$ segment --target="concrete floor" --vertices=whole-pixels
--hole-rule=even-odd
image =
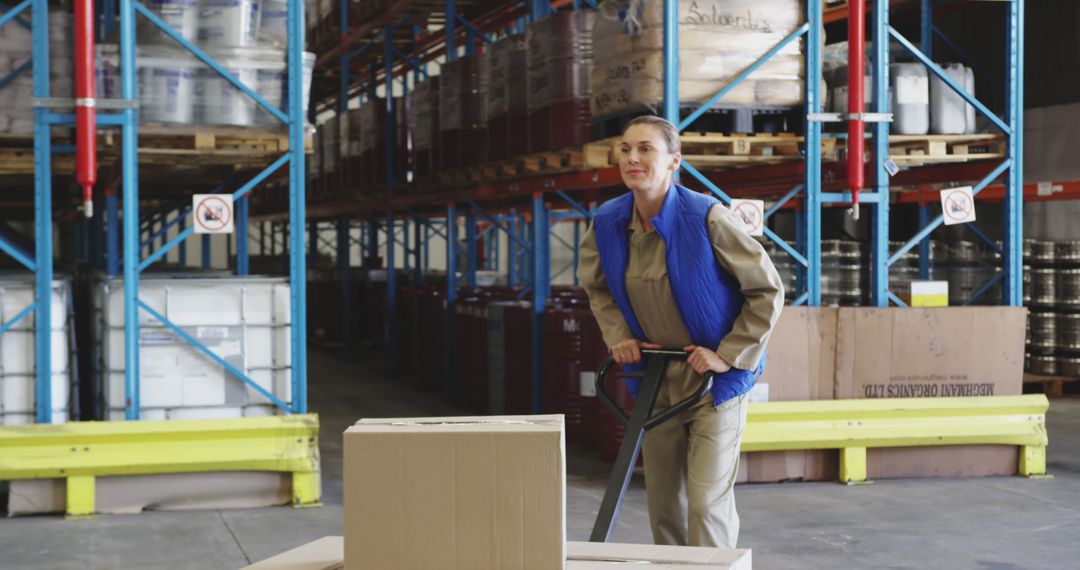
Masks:
[[[837,568],[1061,569],[1080,567],[1080,417],[1080,399],[1053,400],[1048,420],[1051,444],[1049,452],[1051,480],[1008,478],[879,481],[872,485],[849,487],[828,483],[799,483],[739,486],[736,491],[743,525],[740,546],[753,548],[756,569]],[[65,521],[59,515],[0,519],[0,567],[91,570],[127,567],[174,569],[235,569],[326,535],[342,533],[341,431],[360,416],[390,417],[454,414],[459,412],[433,396],[382,376],[379,354],[366,354],[366,363],[345,363],[336,353],[312,350],[310,357],[310,407],[321,415],[325,507],[315,509],[279,508],[190,512],[148,512],[138,515],[100,516],[90,521]],[[571,540],[586,540],[604,489],[606,467],[571,451],[568,496],[568,532]],[[620,542],[650,542],[642,480],[635,479],[615,539]]]

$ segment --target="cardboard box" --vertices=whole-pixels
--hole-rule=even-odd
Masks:
[[[641,568],[645,566],[650,570],[751,570],[751,551],[690,547],[589,543],[569,542],[567,546],[568,556],[564,570],[608,570],[620,568]],[[241,570],[339,570],[344,568],[344,537],[325,537],[316,541],[247,567]],[[441,570],[442,566],[430,567]]]
[[[325,537],[281,554],[243,568],[242,570],[340,570],[344,568],[344,537]]]
[[[768,343],[768,358],[764,373],[758,384],[768,385],[768,401],[801,401],[833,398],[837,310],[832,308],[785,307]],[[758,452],[743,455],[740,468],[744,464],[747,482],[774,482],[790,480],[835,480],[838,476],[838,451],[804,451]]]
[[[948,281],[911,281],[909,285],[909,290],[900,298],[904,301],[911,307],[946,307],[949,303],[949,286]]]
[[[751,550],[734,550],[714,548],[606,543],[576,542],[568,542],[567,547],[567,559],[566,570],[602,570],[621,567],[634,568],[646,567],[652,570],[668,569],[675,570],[684,569],[751,570]]]
[[[562,415],[389,419],[365,419],[352,426],[344,434],[345,557],[349,570],[379,569],[414,570],[533,570],[562,569],[565,561],[565,450],[564,423]]]
[[[1022,391],[1026,309],[1018,307],[954,307],[950,308],[841,308],[838,315],[835,384],[836,399],[1016,395]],[[903,477],[953,477],[1015,474],[1017,467],[1017,448],[1009,446],[950,446],[912,448],[872,449],[868,451],[868,476],[872,479]]]

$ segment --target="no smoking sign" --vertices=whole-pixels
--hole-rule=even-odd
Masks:
[[[974,222],[976,218],[972,188],[970,186],[942,190],[940,194],[942,206],[944,225],[952,225]]]
[[[731,209],[737,219],[742,225],[749,235],[754,236],[762,236],[764,227],[765,216],[764,215],[764,201],[760,200],[753,200],[733,199],[731,203]]]
[[[233,201],[231,195],[225,194],[195,194],[193,198],[193,204],[192,209],[194,217],[194,232],[200,234],[226,234],[233,233],[234,229]]]

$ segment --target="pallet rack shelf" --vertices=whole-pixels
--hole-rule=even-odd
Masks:
[[[292,228],[289,255],[291,291],[291,403],[281,410],[286,413],[306,413],[306,374],[304,202],[305,152],[311,151],[303,101],[303,1],[288,0],[286,65],[287,109],[274,107],[201,49],[183,37],[138,0],[107,0],[97,3],[98,13],[90,15],[98,38],[119,37],[120,100],[98,100],[96,114],[101,150],[103,203],[90,221],[80,219],[73,224],[77,255],[111,276],[123,276],[126,419],[140,418],[139,317],[148,307],[138,298],[140,273],[176,248],[185,259],[184,241],[194,232],[187,224],[193,186],[212,178],[218,187],[205,193],[231,192],[237,203],[237,273],[247,273],[247,195],[260,184],[277,176],[288,192],[288,225]],[[12,24],[22,14],[31,13],[32,65],[22,65],[0,83],[6,85],[16,74],[33,69],[34,125],[33,136],[0,136],[0,155],[0,175],[15,181],[29,173],[17,163],[32,164],[33,194],[6,192],[0,198],[4,212],[24,212],[32,199],[34,246],[32,253],[0,232],[0,249],[35,275],[36,297],[20,318],[33,313],[36,325],[35,355],[37,423],[51,423],[50,285],[53,281],[54,219],[70,221],[74,210],[66,199],[53,203],[54,177],[71,173],[71,138],[52,131],[74,127],[75,115],[56,111],[59,102],[50,99],[50,11],[58,10],[46,0],[25,0],[0,15],[0,26]],[[282,123],[282,129],[273,131],[156,127],[139,123],[136,64],[136,19],[162,32]],[[171,176],[174,184],[161,193],[151,186]],[[179,235],[166,240],[167,230],[179,226]],[[208,264],[208,241],[204,235],[204,264]],[[0,335],[12,326],[10,320],[0,327]],[[240,379],[250,386],[256,383],[240,374]],[[209,350],[195,342],[196,348],[209,355]],[[178,172],[189,175],[177,184]]]
[[[932,59],[935,41],[955,50],[957,46],[934,23],[935,11],[950,8],[935,0],[867,0],[866,15],[872,64],[868,69],[876,86],[889,85],[890,43],[901,47],[980,113],[992,132],[963,139],[892,137],[888,122],[868,123],[867,189],[857,196],[872,217],[870,304],[905,306],[888,288],[889,267],[916,247],[924,259],[929,256],[929,236],[943,221],[930,215],[930,204],[938,199],[928,188],[970,182],[979,200],[1003,201],[1004,270],[982,289],[1003,283],[1003,305],[1021,305],[1021,203],[1030,190],[1022,185],[1023,0],[994,3],[1006,12],[1007,52],[1004,73],[1005,111],[997,115],[948,77]],[[504,216],[523,226],[526,211],[532,227],[524,242],[517,233],[507,243],[529,251],[535,267],[525,284],[534,305],[534,332],[550,287],[551,243],[547,225],[564,213],[589,218],[590,205],[620,192],[618,168],[582,161],[582,169],[565,172],[523,172],[498,163],[449,179],[451,188],[428,194],[412,194],[409,185],[389,179],[381,192],[362,197],[312,196],[308,220],[334,222],[341,232],[350,232],[358,221],[368,236],[384,233],[383,244],[412,241],[403,267],[417,271],[423,264],[419,253],[437,223],[448,243],[456,243],[459,220],[464,217],[469,266],[457,268],[455,254],[448,254],[448,320],[452,315],[460,268],[466,285],[475,284],[477,215]],[[404,93],[427,73],[425,65],[439,57],[456,58],[461,40],[468,55],[492,33],[520,33],[523,19],[537,21],[552,12],[552,5],[541,0],[467,5],[448,0],[428,4],[401,0],[386,4],[378,17],[349,23],[347,1],[341,4],[340,30],[343,41],[325,50],[319,57],[316,75],[339,84],[324,89],[320,109],[344,111],[348,99],[367,96],[377,84],[390,94],[396,83]],[[773,203],[772,213],[786,206],[797,210],[794,247],[769,230],[766,236],[795,261],[800,273],[794,304],[820,305],[822,210],[828,207],[847,207],[853,200],[844,163],[827,161],[833,149],[846,147],[844,138],[824,132],[823,95],[819,81],[805,81],[804,127],[797,146],[799,157],[731,170],[704,167],[710,162],[726,162],[727,158],[684,161],[683,181],[729,202],[730,196],[764,198]],[[683,129],[790,42],[804,42],[805,78],[822,77],[822,26],[847,19],[849,11],[823,7],[823,0],[805,0],[805,23],[728,85],[718,85],[719,92],[701,109],[687,116],[678,106],[677,0],[665,0],[664,103],[661,113]],[[920,204],[920,230],[898,249],[889,249],[890,206],[909,203]],[[918,47],[890,25],[890,7],[916,8],[920,19],[920,41]],[[869,110],[880,115],[890,111],[887,92],[876,89]],[[396,289],[392,270],[388,287],[388,315],[393,315]],[[338,239],[338,258],[346,260],[354,239]],[[534,391],[541,394],[542,364],[534,357]],[[396,360],[393,327],[388,335],[390,369]],[[1066,183],[1051,196],[1066,197],[1075,185]],[[264,211],[259,219],[281,220],[281,212]],[[387,267],[398,266],[392,247],[387,247]],[[378,237],[359,244],[377,253]],[[443,24],[423,27],[425,14]],[[888,173],[888,161],[903,167],[895,175]],[[985,152],[972,153],[975,143],[986,144]],[[393,124],[392,107],[387,105],[388,124]],[[393,148],[387,152],[387,164],[393,164]],[[497,169],[506,179],[488,176]],[[571,8],[589,9],[584,1]]]

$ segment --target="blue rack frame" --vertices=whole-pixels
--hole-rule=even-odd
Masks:
[[[177,34],[137,0],[120,0],[118,13],[121,68],[121,97],[127,104],[116,114],[98,113],[98,126],[120,127],[122,133],[120,186],[123,196],[122,203],[110,181],[105,189],[104,207],[93,221],[90,239],[104,249],[103,255],[83,252],[110,275],[123,274],[124,279],[126,420],[136,420],[140,417],[138,340],[139,332],[138,311],[142,309],[288,413],[307,412],[306,378],[306,285],[303,225],[305,218],[304,130],[305,120],[302,97],[303,6],[301,0],[288,0],[288,108],[284,111],[272,106],[195,46]],[[155,210],[140,224],[138,177],[138,119],[135,62],[135,22],[138,13],[218,73],[288,127],[290,147],[284,155],[232,193],[237,205],[237,274],[248,273],[247,193],[283,166],[289,165],[292,377],[292,404],[285,404],[137,298],[140,273],[176,247],[182,260],[187,256],[182,244],[194,231],[185,223],[189,209],[173,207]],[[27,9],[32,10],[34,115],[35,246],[33,256],[0,236],[0,248],[35,274],[35,301],[0,328],[0,335],[28,315],[35,313],[36,422],[51,423],[51,289],[53,278],[52,170],[51,155],[60,150],[52,145],[50,126],[75,124],[73,114],[53,113],[44,101],[49,98],[49,8],[47,0],[25,0],[0,16],[0,26],[20,20],[19,15]],[[115,23],[113,2],[105,2],[101,31],[104,35]],[[168,229],[179,224],[179,235],[165,243]],[[4,82],[31,66],[27,63],[17,68]],[[178,215],[168,221],[168,213],[175,209]],[[204,240],[204,265],[209,250]],[[152,251],[143,257],[143,246]],[[154,241],[162,242],[155,251]]]
[[[981,288],[969,302],[988,291],[999,280],[1005,282],[1003,304],[1021,305],[1022,169],[1023,0],[1006,0],[1008,50],[1004,85],[1007,93],[1005,118],[998,117],[952,80],[929,58],[935,38],[966,57],[957,45],[933,24],[933,10],[938,0],[920,0],[921,51],[889,25],[889,0],[867,0],[873,7],[869,20],[874,82],[872,111],[887,114],[889,107],[885,86],[889,84],[889,42],[896,42],[904,48],[1008,136],[1007,152],[1003,162],[974,187],[977,192],[1005,174],[1006,180],[1004,272]],[[553,187],[532,195],[526,215],[512,207],[507,215],[487,212],[476,202],[456,197],[445,209],[444,232],[435,232],[447,240],[447,339],[451,336],[458,285],[456,248],[461,222],[469,255],[463,274],[464,284],[475,285],[476,241],[505,233],[509,249],[507,273],[510,286],[524,286],[522,294],[533,299],[534,358],[533,369],[535,411],[542,409],[542,352],[539,323],[552,278],[550,228],[554,208],[546,200],[565,202],[562,207],[587,220],[592,213],[575,202],[559,188]],[[821,306],[822,208],[851,200],[850,192],[824,192],[822,180],[823,99],[819,81],[805,81],[805,177],[768,208],[767,220],[795,199],[802,201],[796,215],[794,247],[767,228],[764,235],[790,256],[799,268],[793,305]],[[859,199],[870,206],[872,218],[871,257],[871,306],[904,305],[888,288],[889,267],[917,245],[921,253],[920,274],[929,277],[929,236],[941,223],[941,217],[932,218],[925,206],[919,211],[921,231],[895,252],[889,249],[890,177],[884,166],[889,157],[889,122],[875,122],[869,130],[873,146],[874,183]],[[683,130],[792,41],[804,41],[806,77],[822,77],[823,0],[804,0],[806,21],[705,103],[685,117],[680,114],[678,87],[678,0],[664,0],[664,97],[662,114]],[[447,61],[457,58],[459,29],[466,29],[464,51],[472,54],[478,42],[489,41],[483,32],[458,14],[453,0],[445,0],[445,41]],[[392,228],[397,217],[415,220],[415,241],[412,251],[406,246],[406,258],[415,257],[414,273],[427,266],[427,242],[433,233],[435,221],[391,210],[385,214],[385,228]],[[398,58],[411,64],[414,85],[425,73],[418,54],[405,55],[391,45],[392,24],[384,29],[384,85],[390,94],[394,85],[392,59]],[[342,56],[340,101],[345,101],[358,81],[348,69],[350,59],[377,45],[379,36]],[[681,169],[726,203],[732,198],[686,160]],[[554,11],[547,0],[527,0],[528,20],[537,21]],[[389,369],[393,371],[396,360],[395,334],[391,327],[388,338]],[[447,352],[446,390],[454,392],[452,351]],[[388,317],[394,315],[394,287],[388,287]],[[338,239],[339,259],[347,259],[346,240]],[[509,26],[506,33],[523,33],[522,21]],[[387,246],[388,268],[393,276],[393,247]],[[476,230],[477,218],[491,224],[483,233]],[[393,165],[394,144],[388,145],[387,165]],[[368,235],[377,234],[379,224],[367,223]],[[388,245],[394,241],[392,230],[385,230]],[[388,125],[392,124],[392,105],[388,103]],[[343,17],[343,32],[348,31],[347,15]],[[394,184],[387,184],[388,195],[394,193]],[[573,2],[574,10],[588,3]],[[342,1],[343,15],[348,5]]]

